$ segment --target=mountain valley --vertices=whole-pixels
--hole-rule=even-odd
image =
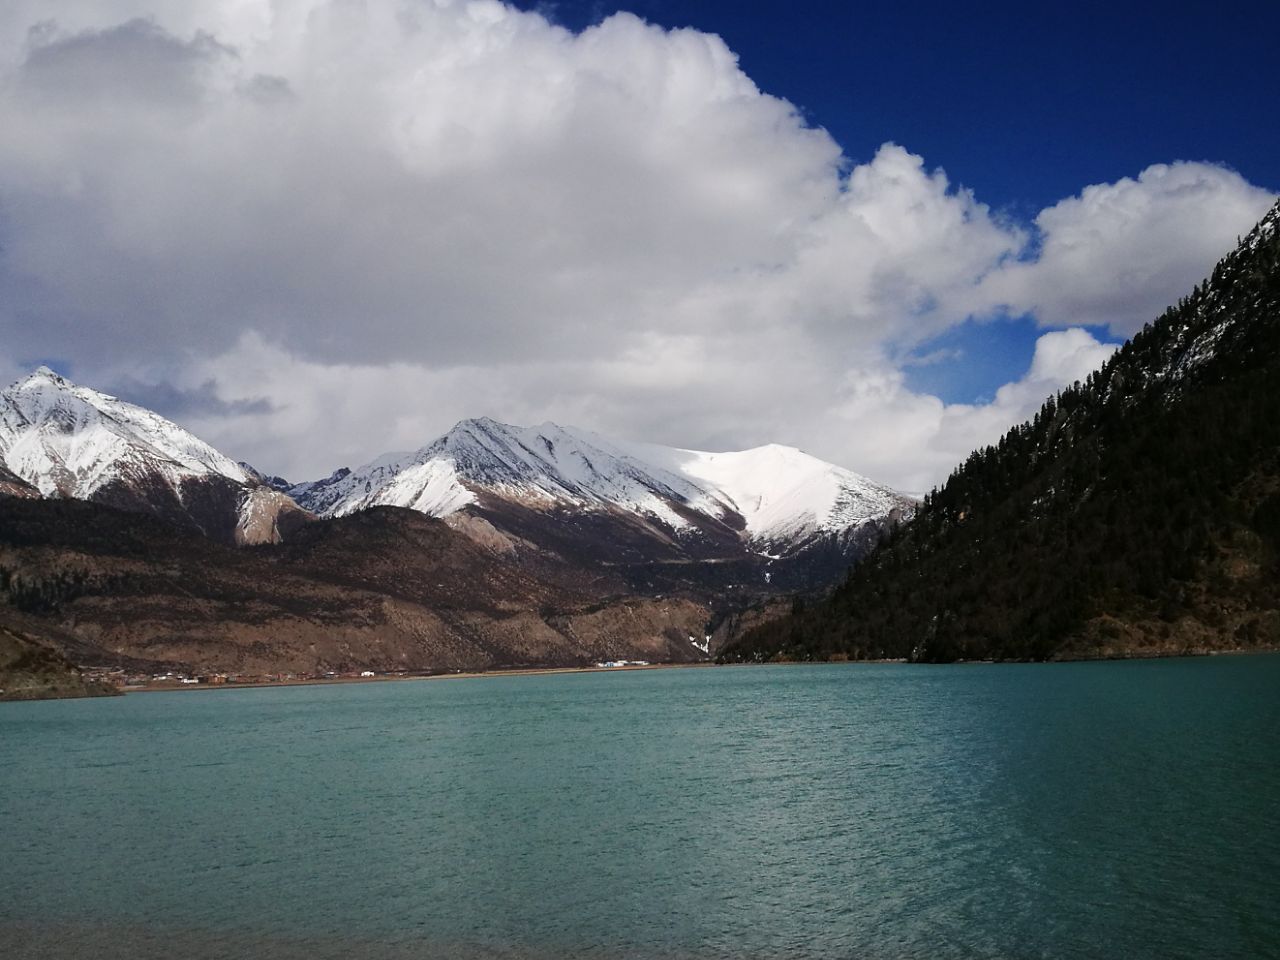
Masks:
[[[1186,653],[1280,645],[1280,412],[1276,358],[1280,353],[1280,205],[1193,291],[1086,380],[1050,398],[1034,419],[974,454],[922,502],[784,445],[718,454],[618,441],[551,423],[519,428],[486,418],[466,420],[414,452],[387,455],[314,481],[293,483],[227,457],[160,415],[40,369],[0,393],[0,625],[13,663],[36,663],[66,691],[64,664],[123,671],[244,675],[449,671],[586,665],[621,660],[672,662],[892,658],[926,661],[1103,657]]]

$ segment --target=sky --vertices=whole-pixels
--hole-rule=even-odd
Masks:
[[[1088,374],[1123,340],[1192,288],[1272,204],[1280,184],[1280,72],[1270,68],[1280,8],[1263,4],[1147,6],[793,3],[415,0],[11,0],[0,6],[0,379],[13,380],[39,363],[172,417],[230,455],[298,481],[425,444],[464,417],[570,424],[618,437],[714,451],[783,442],[914,493],[940,482],[967,453],[1033,413],[1046,396]]]

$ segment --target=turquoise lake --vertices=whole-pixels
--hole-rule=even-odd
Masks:
[[[1150,661],[1043,665],[840,665],[718,668],[143,694],[113,699],[0,705],[0,955],[5,957],[666,958],[697,960],[788,958],[1280,958],[1280,655]]]

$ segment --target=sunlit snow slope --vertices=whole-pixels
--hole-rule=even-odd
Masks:
[[[373,505],[400,505],[443,518],[478,502],[482,494],[539,508],[615,509],[641,515],[677,532],[708,521],[742,531],[744,539],[763,545],[789,545],[821,533],[838,533],[911,506],[910,500],[861,476],[788,447],[771,445],[741,452],[709,453],[634,443],[618,443],[589,432],[549,423],[534,427],[515,427],[484,418],[462,421],[442,437],[412,454],[390,454],[354,471],[341,470],[325,480],[300,485],[289,491],[303,506],[328,516],[344,515]]]
[[[281,514],[302,514],[286,495],[265,487],[233,461],[176,424],[151,411],[72,382],[42,366],[0,393],[0,465],[45,497],[98,500],[129,509],[151,512],[193,525],[211,535],[246,544],[279,539]]]
[[[38,488],[43,495],[84,499],[109,482],[145,474],[162,477],[175,485],[185,478],[219,475],[243,484],[249,479],[243,470],[233,461],[167,419],[145,409],[69,381],[43,366],[0,393],[0,459],[11,471]]]

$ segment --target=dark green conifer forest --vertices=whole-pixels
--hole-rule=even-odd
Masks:
[[[1033,419],[1012,429],[996,445],[976,451],[924,500],[913,520],[899,528],[825,601],[795,606],[790,616],[759,626],[721,653],[724,660],[904,658],[939,662],[966,659],[1044,659],[1181,653],[1280,645],[1280,208],[1279,203],[1203,284],[1128,342],[1095,374],[1048,400]]]

